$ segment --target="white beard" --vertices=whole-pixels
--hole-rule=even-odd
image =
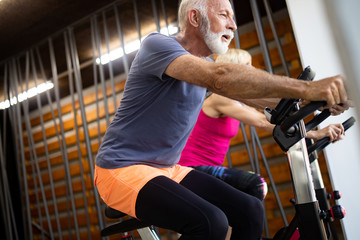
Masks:
[[[226,29],[225,31],[218,33],[213,33],[210,29],[210,24],[208,19],[207,16],[203,16],[202,19],[202,24],[200,27],[200,31],[208,48],[213,52],[211,53],[219,54],[223,54],[227,52],[230,42],[234,36],[234,34],[232,30]],[[222,40],[222,35],[226,35],[230,36],[230,40],[229,38],[228,41],[224,42]]]

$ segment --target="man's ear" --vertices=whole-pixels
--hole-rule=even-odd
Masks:
[[[188,14],[189,23],[194,27],[199,27],[200,25],[200,19],[201,21],[200,13],[199,11],[195,9],[191,9]]]

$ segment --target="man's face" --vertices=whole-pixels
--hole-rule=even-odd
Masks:
[[[203,37],[206,44],[211,51],[216,54],[222,54],[226,52],[231,41],[234,35],[233,32],[237,28],[232,18],[233,16],[233,11],[230,4],[228,0],[209,0],[208,5],[208,10],[206,14],[201,13],[202,17],[202,23],[200,27],[200,31]]]

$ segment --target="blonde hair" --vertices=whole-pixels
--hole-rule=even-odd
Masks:
[[[252,58],[249,52],[245,50],[241,49],[230,48],[225,54],[218,55],[215,61],[216,62],[228,63],[241,64],[247,64],[251,65],[251,62]]]

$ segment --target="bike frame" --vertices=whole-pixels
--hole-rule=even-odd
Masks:
[[[293,184],[296,204],[295,202],[296,215],[295,215],[297,226],[299,230],[301,238],[312,240],[325,240],[327,237],[324,225],[319,215],[320,209],[313,184],[313,176],[311,172],[310,163],[308,157],[305,139],[303,139],[290,148],[287,154]],[[319,171],[320,169],[315,170]]]

